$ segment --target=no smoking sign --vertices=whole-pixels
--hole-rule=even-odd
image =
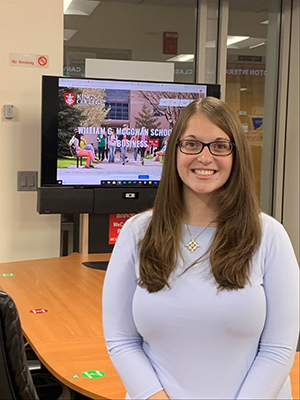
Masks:
[[[42,67],[46,67],[48,63],[48,60],[46,56],[39,56],[37,61],[40,66]]]
[[[49,64],[49,56],[43,54],[43,55],[39,54],[17,53],[10,53],[9,56],[9,60],[10,66],[17,67],[23,67],[29,68],[27,67],[40,68],[48,68]]]

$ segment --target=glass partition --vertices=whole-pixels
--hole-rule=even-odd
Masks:
[[[266,68],[266,56],[268,25],[268,7],[265,1],[259,2],[229,1],[229,21],[228,26],[227,49],[226,90],[226,101],[239,117],[242,124],[249,143],[253,160],[257,193],[260,196],[261,172],[262,142],[264,115],[264,99]]]
[[[174,80],[178,82],[195,82],[194,56],[196,43],[196,16],[197,0],[178,0],[174,1],[162,0],[160,2],[147,0],[139,3],[133,0],[121,1],[108,0],[92,1],[77,0],[70,2],[65,11],[64,24],[65,39],[64,44],[64,76],[85,76],[85,58],[166,62],[170,60],[175,63],[175,75]]]

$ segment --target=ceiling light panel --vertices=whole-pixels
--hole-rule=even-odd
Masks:
[[[100,1],[84,0],[72,0],[69,4],[67,9],[65,10],[64,14],[67,15],[79,15],[88,16],[92,14],[95,9],[100,3]],[[70,1],[68,0],[63,0],[68,2]]]

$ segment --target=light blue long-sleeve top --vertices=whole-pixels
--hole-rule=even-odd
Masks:
[[[136,281],[139,275],[139,242],[143,236],[151,218],[151,212],[146,212],[129,219],[122,229],[113,251],[106,275],[103,292],[103,325],[108,351],[127,391],[127,399],[145,399],[164,388],[170,399],[291,399],[291,388],[288,375],[293,363],[299,329],[299,270],[291,243],[282,225],[265,214],[261,214],[263,235],[260,246],[253,259],[253,266],[249,284],[243,289],[218,292],[216,283],[211,275],[208,260],[198,264],[181,274],[187,266],[207,251],[215,234],[215,228],[209,226],[197,240],[201,247],[192,253],[183,245],[190,241],[190,235],[184,225],[182,231],[182,251],[184,261],[179,258],[177,267],[169,279],[170,289],[166,287],[157,293],[150,293],[138,286]],[[192,235],[196,237],[203,227],[189,226]]]

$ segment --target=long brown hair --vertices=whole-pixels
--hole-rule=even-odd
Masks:
[[[232,169],[229,179],[217,192],[218,208],[216,220],[217,226],[215,235],[210,250],[209,256],[212,273],[220,290],[226,289],[231,290],[242,288],[248,283],[251,270],[251,260],[260,243],[261,237],[261,230],[258,201],[255,191],[252,162],[245,134],[240,122],[231,109],[222,101],[212,97],[207,98],[193,102],[181,113],[174,127],[168,143],[165,155],[162,176],[157,193],[153,209],[153,215],[141,244],[140,251],[140,277],[138,283],[150,292],[156,292],[168,285],[168,279],[171,273],[175,269],[180,252],[180,242],[184,209],[182,189],[182,182],[177,171],[177,144],[191,117],[200,112],[226,133],[235,145]]]

